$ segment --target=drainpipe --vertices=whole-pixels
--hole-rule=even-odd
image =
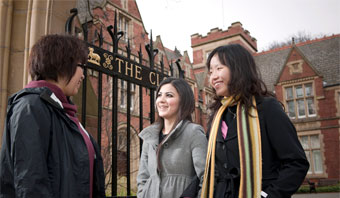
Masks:
[[[7,0],[7,2],[5,2],[1,3],[0,8],[0,26],[1,28],[5,27],[5,31],[4,34],[0,34],[0,65],[2,65],[2,69],[0,71],[1,82],[0,86],[0,108],[0,142],[2,142],[2,136],[5,117],[6,111],[8,92],[8,77],[9,59],[10,47],[12,23],[13,5],[13,0]]]

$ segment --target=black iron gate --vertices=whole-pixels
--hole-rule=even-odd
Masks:
[[[136,197],[131,195],[131,183],[136,181],[131,181],[130,172],[130,155],[131,115],[131,85],[137,85],[139,89],[134,91],[139,94],[139,131],[143,130],[143,122],[147,118],[142,118],[145,113],[143,107],[143,98],[149,98],[150,108],[145,110],[149,112],[147,120],[149,120],[150,124],[154,122],[155,118],[155,106],[154,93],[157,86],[161,80],[165,77],[163,60],[160,63],[160,69],[155,70],[154,59],[159,50],[153,48],[152,33],[149,44],[145,45],[149,60],[149,66],[143,66],[142,44],[138,53],[138,62],[131,59],[131,54],[130,41],[127,42],[125,51],[127,55],[125,56],[118,53],[118,45],[119,39],[123,36],[123,32],[117,30],[117,14],[115,13],[114,25],[106,28],[112,40],[112,52],[103,49],[103,33],[101,28],[99,33],[95,33],[98,38],[98,46],[88,43],[88,32],[87,23],[82,25],[83,36],[88,45],[89,50],[88,61],[87,65],[84,69],[84,74],[85,78],[83,82],[82,97],[82,113],[81,118],[83,126],[86,127],[86,116],[87,100],[87,86],[93,86],[88,84],[89,73],[97,72],[96,76],[97,88],[98,109],[97,132],[97,140],[100,147],[102,147],[102,134],[103,104],[106,103],[103,99],[103,92],[107,94],[108,90],[103,90],[103,75],[111,79],[110,86],[112,94],[110,103],[112,116],[111,131],[112,152],[111,157],[112,161],[111,180],[111,197]],[[117,196],[117,155],[118,151],[117,147],[118,121],[119,110],[118,103],[118,80],[126,82],[126,103],[124,115],[126,119],[126,196]],[[77,9],[71,9],[72,14],[67,21],[65,27],[65,32],[71,34],[72,24],[72,20],[77,14]],[[142,143],[140,142],[140,150]],[[169,68],[172,70],[172,66]]]

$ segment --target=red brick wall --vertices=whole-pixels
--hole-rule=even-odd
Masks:
[[[339,118],[336,117],[337,109],[336,110],[335,92],[334,88],[330,90],[324,90],[325,95],[324,99],[319,100],[319,111],[318,113],[322,119],[321,124],[321,131],[323,135],[324,139],[323,138],[324,149],[325,163],[327,168],[326,171],[328,175],[328,178],[334,178],[339,179],[339,158],[340,154],[339,149]]]
[[[327,168],[326,171],[328,175],[328,178],[337,178],[339,181],[339,155],[340,157],[339,148],[339,128],[332,128],[328,129],[323,129],[322,131],[324,143],[324,149],[325,163]]]
[[[131,0],[128,0],[128,10],[129,14],[133,15],[134,16],[139,19],[141,19],[140,13],[137,6],[136,2]]]
[[[191,38],[191,45],[194,46],[200,44],[209,42],[215,40],[227,37],[232,37],[238,35],[242,35],[243,38],[255,49],[257,49],[257,45],[256,40],[255,40],[250,36],[249,32],[244,30],[242,26],[243,25],[237,25],[227,28],[229,29],[225,31],[219,30],[221,29],[216,30],[216,28],[211,31],[207,34],[207,36],[202,37],[201,35],[194,37]]]
[[[194,66],[196,64],[202,63],[203,61],[203,51],[201,50],[196,50],[194,51],[193,52],[193,62]]]
[[[275,86],[275,94],[277,99],[283,103],[284,102],[284,98],[283,94],[282,87],[280,84],[279,86]]]

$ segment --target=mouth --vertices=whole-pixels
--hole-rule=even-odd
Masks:
[[[217,81],[219,82],[214,82],[213,85],[214,88],[217,89],[222,85],[223,85],[223,82],[221,81]]]
[[[163,111],[167,109],[169,107],[165,106],[158,106],[158,110]]]

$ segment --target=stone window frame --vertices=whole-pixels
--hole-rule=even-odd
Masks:
[[[335,93],[335,99],[336,103],[337,113],[336,112],[337,116],[340,116],[340,90],[336,90]]]
[[[124,33],[123,38],[122,36],[121,41],[123,41],[123,42],[127,43],[130,35],[131,27],[130,29],[131,18],[130,18],[125,15],[121,13],[119,13],[118,22],[118,31],[123,31]],[[122,25],[123,23],[124,27],[122,29]]]
[[[316,130],[318,131],[312,131],[298,132],[298,136],[299,140],[303,147],[303,143],[301,141],[301,137],[308,137],[308,142],[309,148],[307,149],[303,148],[305,152],[310,165],[310,167],[307,173],[307,178],[327,178],[325,159],[324,150],[323,137],[324,139],[323,135],[320,130]],[[309,152],[309,157],[308,154],[306,152],[306,150],[310,151],[316,150],[320,150],[320,155],[322,167],[322,172],[316,173],[315,174],[314,167],[315,169],[314,162],[314,158],[312,154],[312,152]],[[319,139],[319,148],[311,148],[311,136],[314,136],[317,135]]]
[[[119,107],[120,107],[122,111],[126,111],[126,107],[127,105],[126,101],[127,91],[127,81],[126,81],[122,79],[118,79],[118,89]],[[131,102],[130,111],[132,111],[133,112],[135,108],[135,104],[136,94],[137,85],[133,83],[130,83],[131,88],[130,89]]]
[[[283,91],[283,99],[285,108],[288,116],[293,120],[304,119],[309,118],[313,118],[317,116],[317,110],[316,105],[317,103],[316,98],[317,100],[315,93],[316,93],[314,81],[305,81],[303,82],[293,83],[285,85],[282,87]],[[311,99],[311,97],[314,105],[314,113],[312,114],[309,113],[308,104],[307,99]],[[302,101],[303,99],[305,115],[299,115],[299,108],[298,101]],[[295,116],[291,116],[289,110],[289,106],[288,102],[294,102],[294,110]],[[312,93],[310,96],[306,96],[306,91],[305,87],[309,84],[313,85],[312,86]],[[299,87],[302,86],[303,96],[301,97],[297,97],[296,94],[296,87]],[[292,88],[292,98],[287,98],[287,92],[288,88]]]

